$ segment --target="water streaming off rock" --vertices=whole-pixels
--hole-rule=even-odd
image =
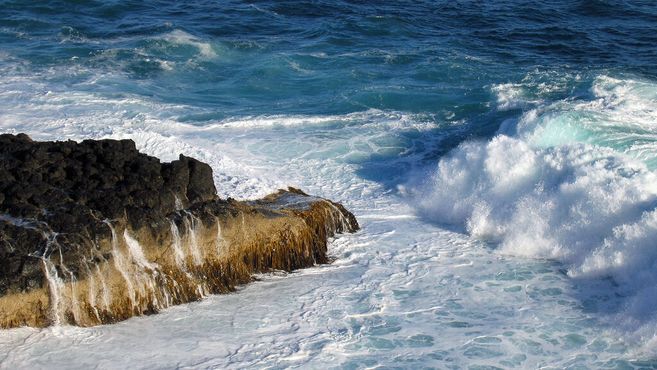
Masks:
[[[66,251],[57,240],[57,233],[44,233],[44,248],[39,256],[47,284],[27,292],[15,292],[4,295],[2,325],[8,327],[26,324],[40,326],[47,324],[58,326],[68,324],[87,326],[118,321],[132,316],[158,312],[170,306],[203,298],[210,294],[231,291],[236,285],[250,281],[252,273],[278,269],[289,270],[313,264],[326,253],[326,238],[338,232],[353,231],[356,224],[347,219],[348,214],[331,203],[310,198],[307,208],[294,215],[267,213],[266,217],[258,213],[256,208],[244,208],[242,215],[222,219],[213,215],[204,223],[201,218],[186,210],[176,213],[167,222],[169,228],[153,229],[147,227],[137,230],[131,229],[125,221],[104,220],[102,224],[110,230],[108,239],[97,239],[88,245],[67,246]],[[31,303],[43,308],[46,301],[50,311],[47,317],[29,309]],[[26,299],[30,294],[39,297],[35,304],[33,298]],[[221,232],[221,222],[225,223],[226,233]],[[92,258],[93,255],[107,256],[101,259]],[[82,256],[70,252],[82,250]],[[182,233],[177,224],[184,225]]]

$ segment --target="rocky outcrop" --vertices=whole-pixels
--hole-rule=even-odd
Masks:
[[[358,225],[353,215],[340,205],[327,200],[310,196],[296,189],[282,190],[259,201],[241,202],[217,198],[211,167],[185,155],[170,163],[162,163],[156,158],[139,153],[131,140],[89,140],[81,142],[35,142],[25,135],[0,135],[0,327],[41,326],[56,324],[92,325],[113,322],[137,315],[152,313],[172,305],[197,300],[208,294],[229,292],[237,285],[251,281],[253,273],[280,270],[288,271],[327,262],[327,240],[336,233],[357,231]]]

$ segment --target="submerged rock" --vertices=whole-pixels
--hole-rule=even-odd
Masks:
[[[35,142],[25,135],[0,135],[0,327],[39,326],[70,324],[85,326],[115,322],[132,316],[152,313],[169,306],[199,299],[208,294],[230,292],[236,285],[250,282],[253,273],[280,270],[288,271],[327,262],[327,240],[336,233],[357,231],[358,227],[355,217],[339,204],[320,198],[312,197],[296,189],[283,190],[257,201],[246,202],[218,199],[210,165],[182,155],[178,160],[167,163],[138,152],[132,140],[86,140],[82,142]]]

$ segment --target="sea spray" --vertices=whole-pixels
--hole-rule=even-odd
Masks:
[[[185,211],[184,213],[186,216],[183,221],[185,225],[186,229],[187,241],[187,245],[189,249],[189,254],[192,258],[192,262],[195,267],[201,264],[203,260],[203,256],[201,250],[199,246],[198,235],[198,230],[200,222],[192,213]]]
[[[49,231],[42,231],[42,234],[45,240],[45,247],[39,257],[43,265],[43,269],[44,275],[48,284],[51,315],[51,320],[54,325],[60,325],[64,319],[64,312],[65,304],[63,295],[64,285],[55,266],[51,260],[50,257],[54,251],[55,246],[59,251],[61,248],[57,242],[57,234]]]
[[[217,218],[215,218],[216,228],[217,228],[216,245],[216,256],[220,256],[224,253],[227,253],[227,249],[228,247],[227,242],[224,238],[222,234],[221,221]]]
[[[133,311],[136,306],[136,293],[131,279],[127,270],[127,263],[125,258],[123,254],[119,248],[119,240],[116,233],[115,229],[112,225],[110,221],[104,221],[111,230],[111,247],[112,259],[115,267],[122,277],[125,283],[127,290],[127,294],[131,304]]]
[[[182,247],[182,240],[180,236],[180,232],[175,222],[172,219],[170,222],[170,228],[172,237],[172,241],[171,246],[173,248],[175,261],[178,268],[184,271],[186,269],[185,265],[185,261],[186,257]]]
[[[123,233],[123,236],[127,246],[128,246],[128,250],[132,259],[133,263],[140,267],[143,271],[144,268],[153,272],[157,270],[158,268],[157,264],[152,263],[148,261],[144,254],[143,248],[137,240],[131,236],[126,228]]]
[[[652,286],[657,283],[657,255],[652,241],[657,237],[655,218],[657,211],[657,176],[653,170],[655,157],[652,153],[657,142],[647,131],[653,125],[650,120],[656,118],[655,85],[631,80],[623,81],[602,76],[593,83],[591,101],[566,100],[530,110],[517,121],[507,122],[496,136],[487,141],[466,141],[440,160],[430,179],[416,189],[415,203],[421,215],[435,222],[454,225],[476,238],[493,242],[502,254],[554,259],[566,264],[569,276],[580,279],[597,279],[611,277],[618,284],[629,308],[623,314],[635,320],[634,327],[650,321],[654,314],[642,308],[649,306]],[[640,148],[627,143],[638,143],[637,137],[642,137]]]
[[[44,274],[47,282],[48,282],[52,325],[59,326],[63,321],[62,306],[63,304],[61,294],[63,286],[63,282],[59,277],[56,269],[50,260],[42,257],[41,262],[42,260]]]
[[[159,275],[158,271],[159,267],[156,263],[149,262],[145,256],[141,244],[134,238],[130,234],[126,228],[123,233],[123,235],[126,244],[132,261],[133,275],[136,280],[136,284],[139,288],[142,296],[147,294],[150,295],[150,304],[156,309],[166,308],[159,303],[158,294],[166,294],[167,285],[162,285],[158,288],[155,280]]]
[[[77,297],[78,297],[77,285],[76,281],[77,279],[75,275],[68,269],[65,263],[61,247],[58,250],[59,257],[59,261],[58,265],[62,271],[66,276],[69,284],[68,285],[70,290],[68,295],[66,296],[70,297],[70,302],[67,302],[71,312],[73,316],[73,322],[81,322],[81,307]]]

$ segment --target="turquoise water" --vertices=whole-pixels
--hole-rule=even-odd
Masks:
[[[152,316],[96,328],[17,329],[0,333],[0,366],[10,368],[126,368],[300,367],[309,368],[655,368],[657,355],[657,247],[657,129],[657,7],[652,2],[600,1],[397,2],[393,4],[362,2],[171,2],[3,1],[0,8],[0,132],[25,132],[37,139],[132,138],[144,152],[168,161],[183,153],[211,163],[220,195],[249,200],[290,184],[343,203],[356,214],[363,228],[358,234],[339,237],[330,244],[335,263],[287,275],[272,274],[232,295],[211,297]]]

